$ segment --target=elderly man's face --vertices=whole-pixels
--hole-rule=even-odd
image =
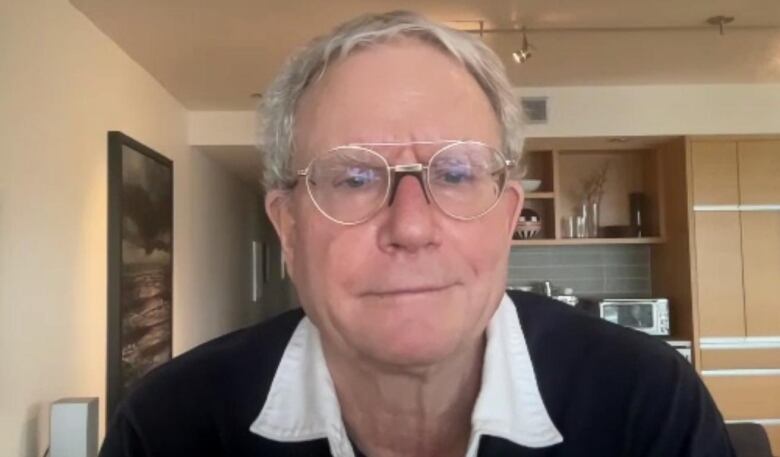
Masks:
[[[452,357],[478,341],[503,294],[511,235],[522,201],[522,189],[512,180],[494,210],[477,219],[465,222],[448,216],[432,203],[428,203],[418,180],[407,177],[400,180],[394,201],[365,222],[352,226],[339,225],[320,214],[308,195],[302,179],[289,196],[280,191],[270,193],[265,204],[282,240],[288,267],[307,315],[315,322],[328,346],[345,354],[392,366],[424,366]],[[362,50],[330,66],[324,76],[305,92],[296,111],[294,169],[304,169],[311,159],[337,146],[352,143],[399,142],[427,140],[476,140],[500,149],[501,129],[486,96],[472,76],[460,64],[429,45],[408,38]],[[377,149],[391,165],[424,161],[437,146],[415,145]]]

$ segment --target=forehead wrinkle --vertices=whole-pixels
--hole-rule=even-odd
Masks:
[[[390,165],[410,163],[426,163],[432,155],[443,148],[448,143],[430,142],[426,142],[426,144],[416,144],[413,142],[401,142],[396,144],[390,143],[379,144],[357,143],[351,143],[343,146],[354,146],[367,149],[372,151],[383,157]],[[320,156],[331,153],[338,153],[338,149],[342,146],[336,146],[316,155]]]
[[[334,63],[321,79],[308,88],[299,100],[295,130],[296,156],[318,154],[336,146],[352,143],[456,139],[475,139],[493,143],[493,136],[500,140],[499,126],[496,118],[494,127],[487,129],[478,127],[485,125],[485,118],[495,116],[487,96],[472,75],[460,63],[427,44],[413,43],[416,47],[411,49],[408,43],[389,43],[360,51]],[[433,73],[422,77],[416,75],[426,67]],[[489,137],[483,136],[486,130],[491,130]]]

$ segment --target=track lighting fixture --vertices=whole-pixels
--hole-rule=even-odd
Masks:
[[[532,56],[532,53],[528,42],[526,33],[523,27],[522,36],[522,44],[521,49],[516,51],[512,52],[512,56],[515,62],[519,64],[524,63]]]
[[[724,25],[729,24],[734,21],[734,16],[728,16],[718,15],[708,18],[706,21],[708,24],[719,27],[720,35],[724,35]]]

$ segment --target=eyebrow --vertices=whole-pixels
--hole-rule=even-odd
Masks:
[[[390,146],[399,146],[422,145],[428,145],[447,144],[458,143],[473,142],[476,140],[454,139],[446,139],[442,140],[421,140],[417,141],[395,142],[362,142],[345,144],[345,146],[363,146],[367,147]]]

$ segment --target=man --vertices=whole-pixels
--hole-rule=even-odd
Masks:
[[[102,451],[103,456],[475,456],[732,456],[721,416],[691,367],[662,341],[585,315],[533,294],[504,294],[512,231],[523,203],[522,187],[512,177],[521,146],[515,101],[498,58],[475,37],[447,29],[414,14],[403,12],[357,18],[310,45],[288,64],[264,96],[266,210],[277,231],[304,311],[292,311],[261,325],[212,341],[178,358],[147,377],[116,413]]]

